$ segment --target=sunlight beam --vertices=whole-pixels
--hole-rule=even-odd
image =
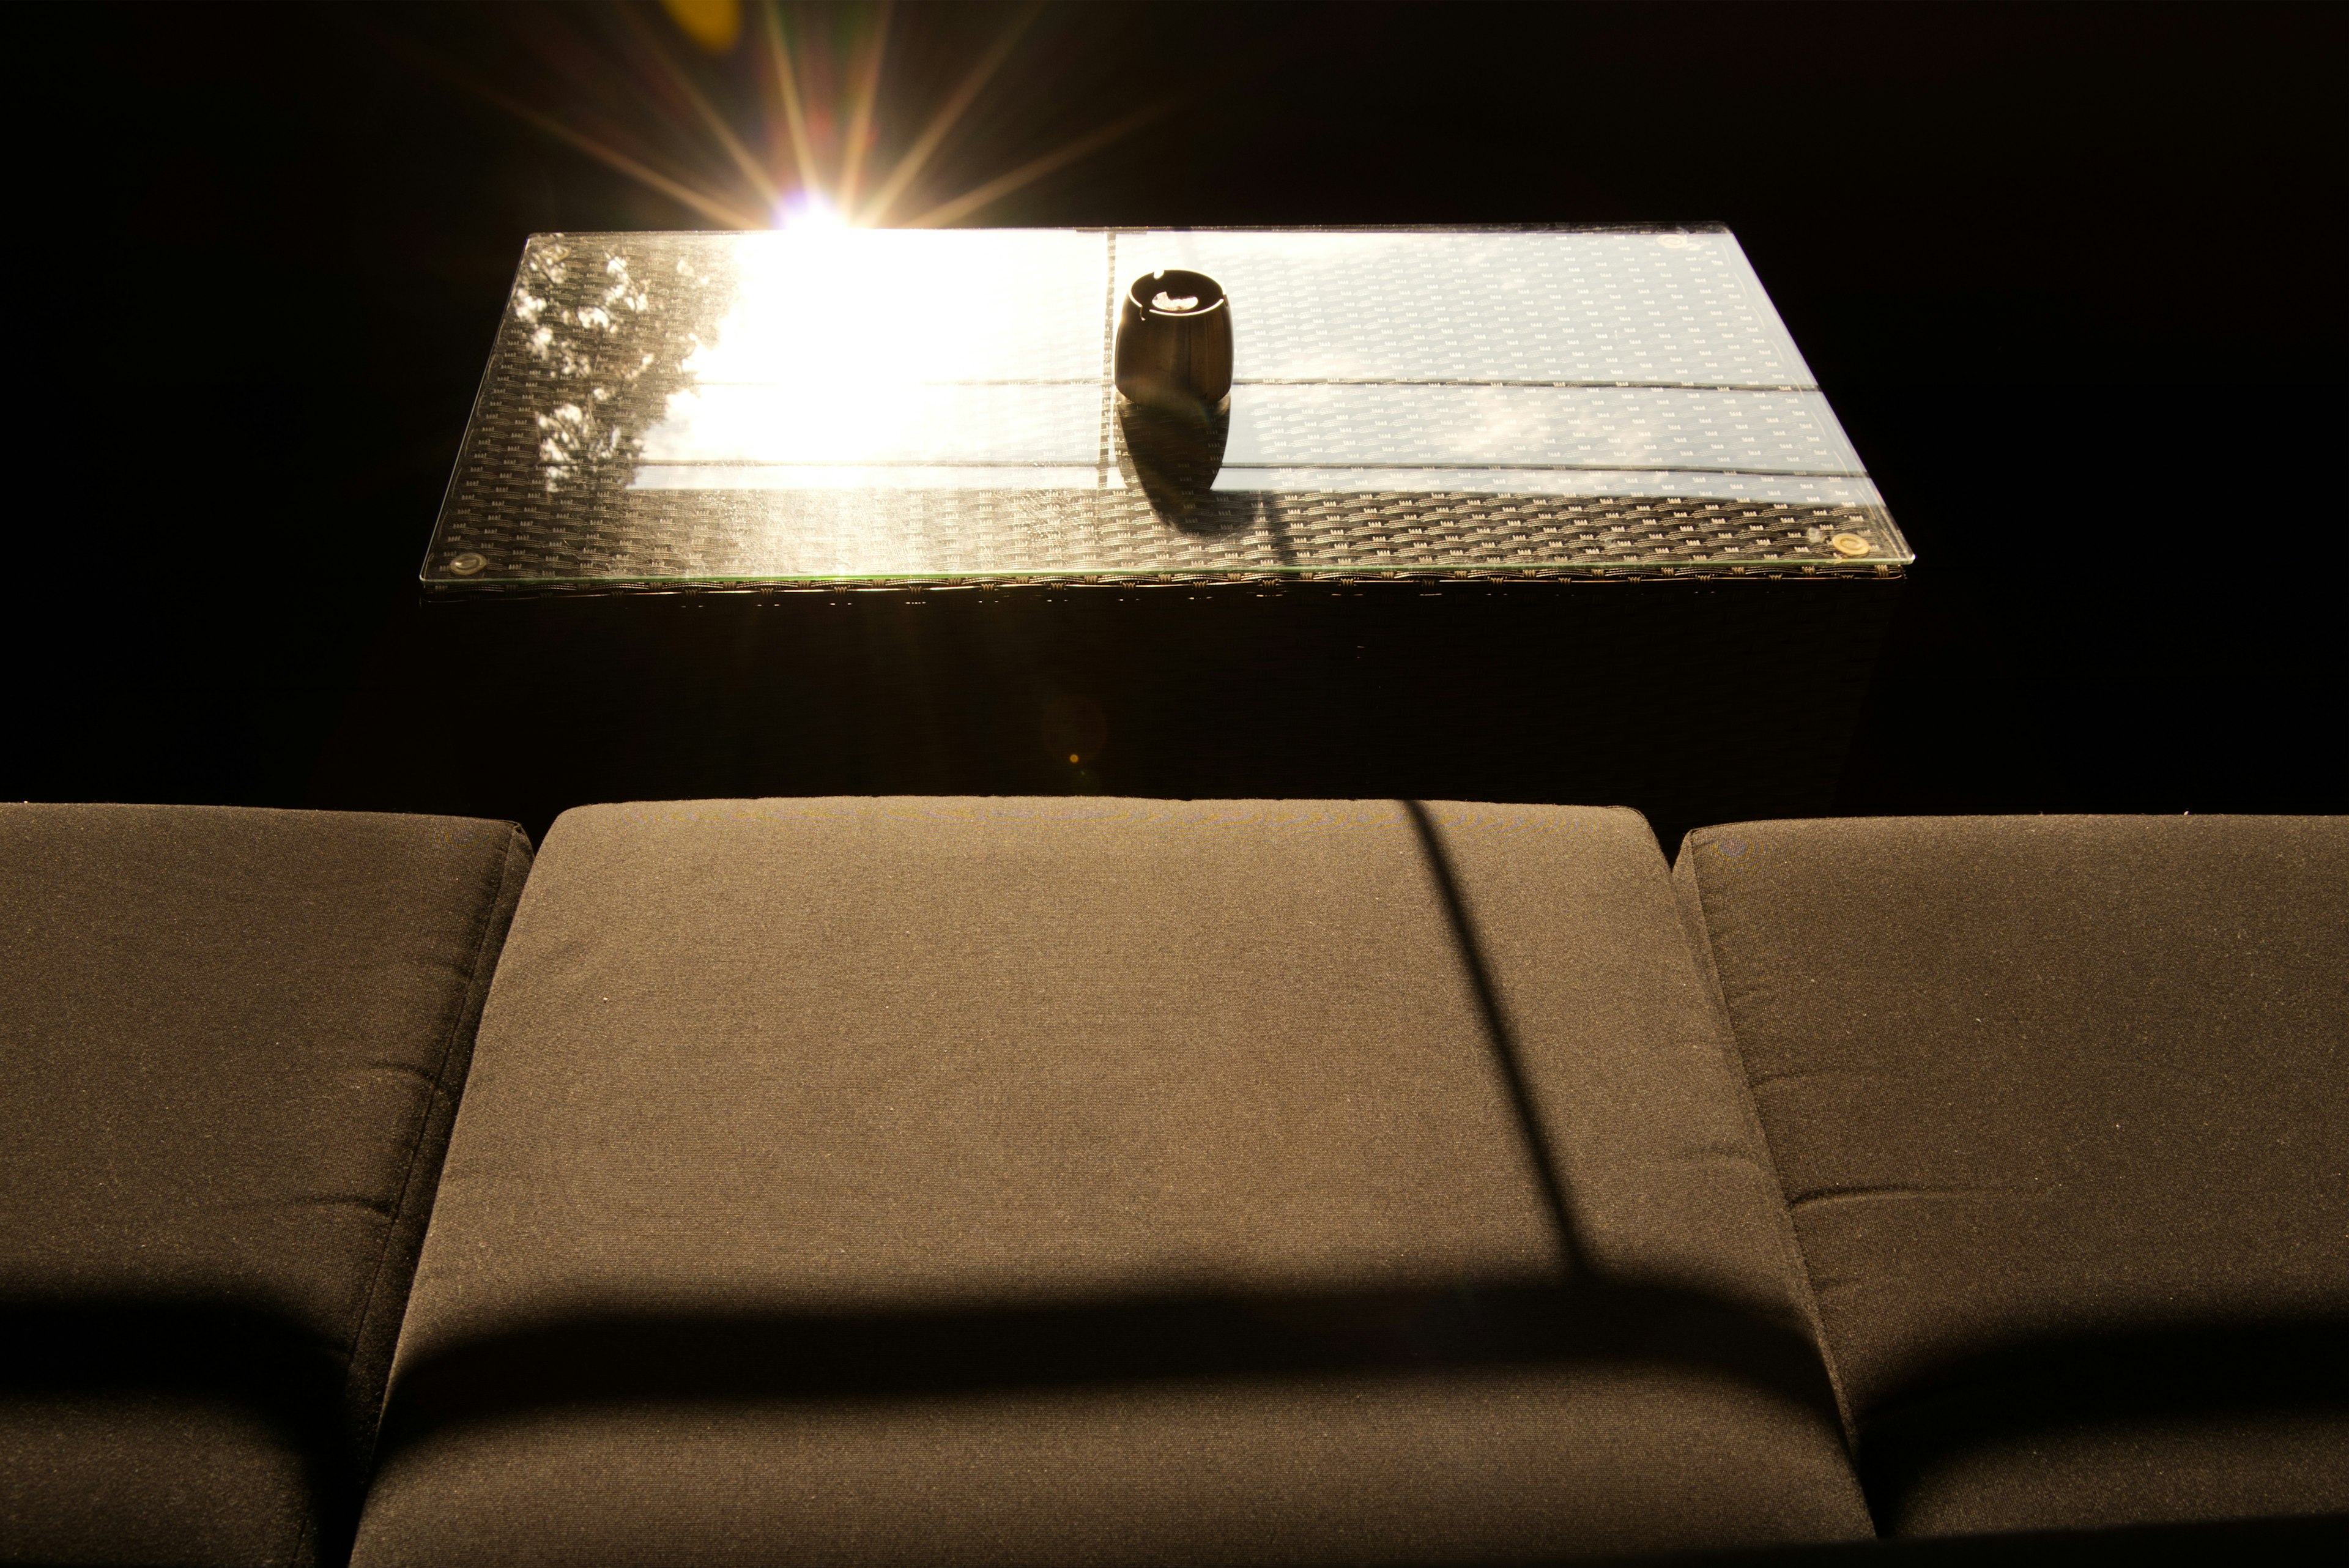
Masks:
[[[866,145],[870,139],[877,100],[882,66],[886,49],[894,9],[894,0],[884,0],[875,21],[873,41],[859,65],[852,86],[852,107],[836,193],[837,201],[843,211],[853,211],[861,187]]]
[[[768,223],[715,199],[540,112],[479,84],[465,83],[482,97],[545,132],[577,148],[625,175],[727,226],[742,229],[761,229]]]
[[[727,227],[745,229],[766,228],[766,223],[533,109],[445,64],[397,35],[362,27],[385,50],[427,74],[481,99],[546,133],[574,147],[622,174]]]
[[[651,30],[635,14],[624,9],[619,13],[643,49],[672,88],[684,98],[753,187],[764,206],[772,207],[781,196],[770,173],[740,140],[723,117],[667,51]]]
[[[792,147],[797,182],[803,187],[816,187],[816,166],[796,69],[783,29],[779,0],[767,0],[761,8],[770,57]]]
[[[1040,11],[1040,4],[1031,4],[1023,9],[1002,38],[984,56],[900,161],[864,209],[852,219],[862,223],[878,223],[888,209],[919,174],[942,140],[1002,63]]]
[[[996,200],[1119,139],[1166,111],[1177,100],[1171,98],[1118,119],[907,221],[909,229],[946,226]]]

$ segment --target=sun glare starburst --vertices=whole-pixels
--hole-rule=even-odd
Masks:
[[[800,234],[822,234],[843,231],[852,226],[846,214],[821,190],[803,188],[782,198],[774,206],[774,227]]]
[[[894,57],[890,5],[800,14],[770,0],[660,0],[658,10],[626,5],[549,27],[541,13],[518,40],[553,77],[533,92],[510,80],[494,87],[428,61],[429,67],[717,225],[814,233],[854,227],[938,227],[968,221],[999,200],[1099,150],[1173,106],[1154,103],[956,192],[942,193],[928,182],[941,151],[987,142],[969,124],[1041,9],[1036,4],[1020,8],[926,115],[883,114],[883,64]]]

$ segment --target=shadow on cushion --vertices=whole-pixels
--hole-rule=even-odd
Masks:
[[[696,1313],[582,1315],[460,1345],[406,1369],[382,1441],[384,1455],[450,1424],[557,1402],[830,1398],[1084,1386],[1215,1377],[1268,1378],[1330,1372],[1499,1367],[1572,1361],[1632,1361],[1689,1368],[1750,1384],[1834,1419],[1834,1398],[1813,1346],[1800,1334],[1690,1293],[1658,1290],[1523,1286],[1433,1291],[1162,1298],[1120,1303],[843,1315]]]
[[[0,1302],[0,1552],[9,1562],[217,1563],[295,1561],[326,1542],[347,1540],[357,1516],[360,1490],[346,1459],[347,1354],[285,1317],[226,1303],[109,1299]],[[78,1497],[84,1506],[67,1512],[52,1506],[58,1496]]]
[[[2080,1527],[2224,1516],[2228,1512],[2287,1515],[2349,1506],[2339,1457],[2349,1449],[2349,1318],[2282,1316],[2159,1329],[2116,1330],[2039,1338],[1935,1366],[1888,1398],[1861,1426],[1861,1476],[1880,1527],[1889,1533],[1935,1534],[2019,1529],[2052,1521]]]

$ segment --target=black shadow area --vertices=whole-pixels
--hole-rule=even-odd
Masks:
[[[256,1417],[305,1459],[306,1490],[322,1563],[340,1562],[355,1532],[377,1412],[351,1407],[349,1355],[285,1315],[203,1299],[52,1298],[0,1300],[0,1402],[29,1397],[84,1401],[97,1416],[120,1402],[163,1394]],[[202,1476],[202,1457],[191,1455],[189,1480]]]
[[[2263,1518],[2101,1529],[2005,1532],[1920,1539],[1891,1539],[1835,1544],[1578,1560],[1584,1568],[1600,1568],[1600,1563],[1645,1568],[2097,1568],[2178,1563],[2337,1564],[2349,1552],[2349,1515]]]
[[[419,605],[394,618],[307,803],[339,809],[427,810],[518,821],[536,840],[563,809],[599,801],[775,795],[1101,794],[1169,798],[1402,798],[1630,805],[1644,812],[1664,843],[1703,823],[1817,815],[1828,810],[1898,580],[1285,583],[462,597]],[[1072,764],[1050,715],[1080,699],[1101,712],[1101,746]],[[1234,494],[1222,525],[1240,526],[1261,498]]]
[[[1917,1496],[1946,1467],[1980,1452],[2023,1449],[2048,1438],[2075,1435],[2125,1443],[2135,1431],[2199,1420],[2238,1423],[2331,1415],[2349,1428],[2349,1315],[2280,1316],[2162,1327],[2070,1333],[1948,1361],[1922,1372],[1860,1417],[1857,1453],[1861,1479],[1880,1529],[1898,1531]],[[2339,1509],[2349,1491],[2349,1452],[2343,1453],[2344,1472],[2329,1496],[2307,1499],[2311,1510]]]

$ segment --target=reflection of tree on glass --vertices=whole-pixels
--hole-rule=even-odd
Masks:
[[[584,250],[558,241],[531,245],[512,304],[543,393],[535,414],[547,493],[626,489],[641,458],[644,429],[659,418],[668,395],[687,379],[682,362],[700,346],[690,328],[691,306],[709,279],[680,258],[672,289],[632,275],[626,255],[603,250],[598,265]]]

